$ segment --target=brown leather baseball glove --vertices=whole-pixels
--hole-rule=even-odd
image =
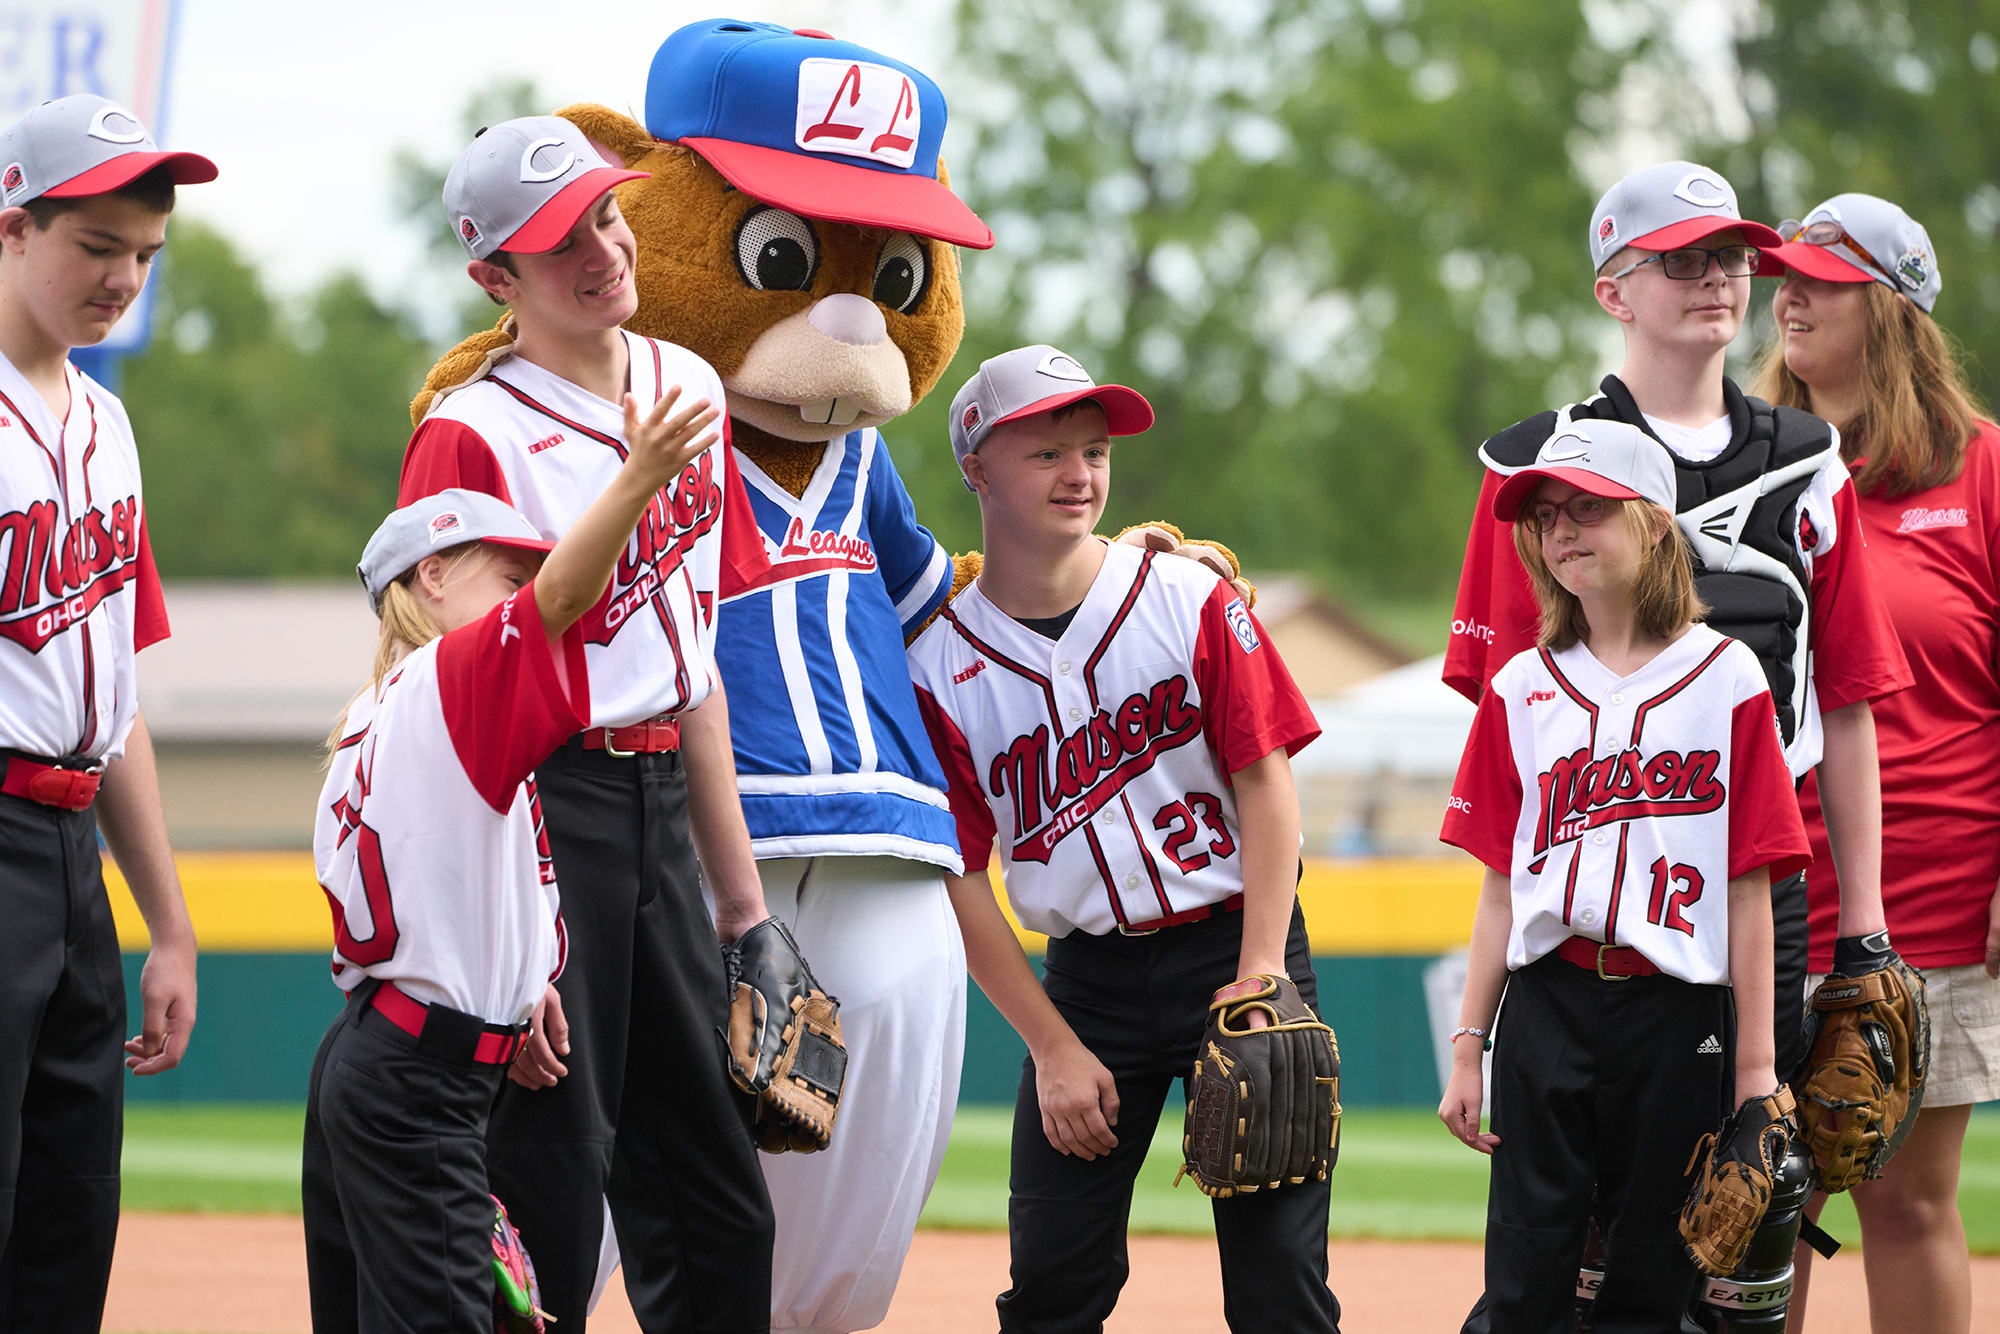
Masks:
[[[1333,1031],[1306,1005],[1290,977],[1267,974],[1254,976],[1260,986],[1249,994],[1213,1001],[1189,1085],[1182,1170],[1204,1193],[1219,1198],[1326,1178],[1337,1160],[1340,1107],[1338,1096],[1339,1054]],[[1267,1027],[1249,1028],[1246,1016],[1259,1010],[1271,1020]]]
[[[1809,1015],[1810,1051],[1801,1080],[1799,1118],[1821,1187],[1830,1192],[1844,1192],[1861,1180],[1877,1176],[1910,1132],[1921,1106],[1927,1080],[1929,1057],[1929,1021],[1923,977],[1889,948],[1886,933],[1837,940],[1833,971],[1813,993]]]

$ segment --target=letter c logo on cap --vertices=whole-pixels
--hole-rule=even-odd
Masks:
[[[123,145],[142,143],[146,138],[146,131],[134,114],[116,105],[105,105],[94,114],[86,132],[90,136],[110,143]],[[114,119],[123,123],[115,128],[112,123]]]
[[[1726,208],[1734,211],[1736,207],[1735,198],[1729,187],[1712,173],[1697,171],[1686,175],[1673,192],[1675,196],[1699,208],[1710,209]]]
[[[553,169],[537,169],[533,160],[542,149],[563,147],[562,139],[550,137],[532,141],[523,150],[520,165],[520,180],[524,183],[541,183],[556,180],[568,172],[577,163],[574,151],[565,152]]]

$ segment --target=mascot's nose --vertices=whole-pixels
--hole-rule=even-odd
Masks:
[[[883,342],[887,336],[886,325],[880,309],[873,301],[855,294],[839,293],[822,298],[809,310],[808,321],[813,328],[831,339],[854,346],[871,346]]]

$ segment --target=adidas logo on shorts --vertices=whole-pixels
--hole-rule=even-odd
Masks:
[[[1716,1035],[1710,1034],[1696,1049],[1696,1055],[1722,1054],[1723,1048]]]

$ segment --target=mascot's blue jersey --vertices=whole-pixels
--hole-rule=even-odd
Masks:
[[[920,523],[878,432],[867,428],[830,442],[803,496],[795,499],[739,451],[737,461],[773,566],[772,581],[735,596],[722,606],[714,651],[728,694],[741,802],[756,856],[877,855],[914,859],[961,871],[955,824],[944,792],[945,780],[918,710],[904,652],[905,634],[937,610],[949,594],[953,567],[945,550]]]

